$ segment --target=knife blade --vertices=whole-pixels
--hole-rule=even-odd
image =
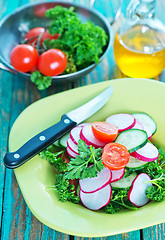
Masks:
[[[63,115],[62,114],[61,120],[57,123],[48,128],[34,136],[17,150],[14,152],[7,152],[4,157],[4,165],[8,168],[12,169],[16,168],[20,166],[40,152],[47,147],[64,135],[68,132],[74,127],[85,120],[91,116],[104,106],[110,98],[112,96],[113,88],[114,87],[110,86],[94,98],[90,100],[90,101],[79,107]]]

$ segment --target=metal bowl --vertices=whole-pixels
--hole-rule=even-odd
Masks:
[[[25,77],[30,77],[30,73],[25,73],[19,72],[14,69],[10,63],[10,55],[11,51],[16,45],[20,43],[24,36],[26,32],[32,28],[39,26],[45,27],[49,25],[49,20],[43,16],[47,9],[54,7],[58,5],[69,8],[70,6],[74,6],[76,12],[81,20],[84,22],[88,20],[92,21],[94,24],[99,26],[103,28],[108,36],[108,42],[101,57],[100,58],[100,62],[108,51],[112,43],[112,33],[110,24],[106,18],[98,11],[92,8],[83,6],[79,4],[66,2],[56,2],[47,2],[35,4],[28,4],[24,6],[19,8],[11,14],[1,20],[0,25],[0,60],[1,62],[0,67],[4,69],[8,70],[14,73],[18,73]],[[88,73],[94,68],[96,67],[96,64],[91,64],[91,65],[81,70],[74,73],[56,76],[53,77],[53,80],[57,82],[59,81],[74,80],[82,77]]]

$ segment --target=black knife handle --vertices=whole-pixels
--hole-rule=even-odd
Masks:
[[[14,152],[8,152],[4,157],[4,165],[8,168],[14,169],[14,168],[18,167],[37,154],[44,149],[50,145],[55,141],[61,137],[75,126],[76,126],[77,123],[73,121],[65,115],[63,115],[60,121],[54,125],[41,132],[32,138],[28,141],[16,151]]]

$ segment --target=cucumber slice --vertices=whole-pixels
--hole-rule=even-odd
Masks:
[[[66,148],[67,146],[67,141],[70,136],[70,132],[64,135],[64,136],[59,139],[59,143],[62,147]]]
[[[126,168],[130,169],[134,171],[143,169],[148,163],[149,162],[146,162],[139,160],[136,158],[132,156],[131,155],[128,163],[126,166]]]
[[[61,147],[60,142],[59,144],[59,140],[56,140],[53,144],[53,146],[57,147]]]
[[[117,189],[129,189],[131,186],[133,181],[137,175],[136,171],[135,173],[134,171],[133,173],[128,176],[129,177],[123,178],[115,182],[111,183],[112,188]]]
[[[132,114],[138,122],[140,122],[143,126],[145,131],[147,132],[148,136],[149,137],[150,137],[155,133],[157,129],[157,125],[156,123],[148,114],[144,113],[136,113]]]
[[[148,136],[146,132],[146,131],[141,130],[137,129],[128,129],[130,130],[126,130],[120,133],[116,139],[115,142],[119,143],[125,146],[130,153],[135,151],[141,148],[146,144],[148,140]]]

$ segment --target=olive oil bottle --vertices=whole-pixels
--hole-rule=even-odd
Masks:
[[[127,13],[127,17],[124,23],[121,27],[116,35],[114,42],[114,56],[117,64],[120,70],[126,75],[130,77],[139,78],[154,78],[158,76],[163,70],[165,66],[165,28],[163,24],[155,17],[155,0],[143,0],[139,1],[135,0],[132,0],[128,8]]]

